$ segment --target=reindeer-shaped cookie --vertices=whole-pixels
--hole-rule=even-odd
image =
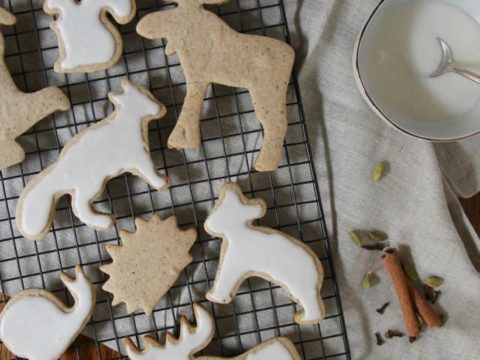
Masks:
[[[23,161],[25,157],[25,153],[21,146],[16,142],[16,138],[25,132],[36,123],[53,113],[62,110],[64,111],[70,109],[70,103],[68,99],[61,90],[55,87],[50,87],[34,93],[24,93],[19,90],[15,84],[11,76],[3,59],[5,46],[4,39],[0,32],[0,93],[1,97],[0,106],[0,170],[19,163]],[[15,17],[5,9],[0,8],[0,25],[14,25],[16,21]]]
[[[278,40],[262,36],[241,34],[232,29],[213,13],[204,9],[203,4],[222,4],[229,0],[172,0],[179,5],[174,9],[155,12],[144,17],[137,26],[137,33],[149,39],[166,38],[168,43],[165,50],[167,55],[177,53],[186,79],[187,89],[186,98],[177,124],[168,141],[168,146],[176,149],[197,148],[200,144],[200,130],[199,119],[205,93],[210,83],[246,88],[250,91],[257,116],[264,129],[264,142],[254,167],[259,171],[271,171],[278,167],[281,151],[287,128],[286,94],[294,60],[294,51],[290,46]]]
[[[69,278],[66,274],[61,274],[61,280],[75,298],[75,305],[69,308],[50,292],[42,289],[30,289],[19,292],[9,301],[0,315],[0,338],[7,348],[17,356],[34,360],[45,360],[58,359],[67,349],[87,323],[93,312],[95,304],[95,291],[92,284],[85,275],[81,267],[76,266],[76,279]]]
[[[117,109],[107,118],[83,131],[68,142],[62,151],[59,159],[52,165],[34,177],[27,185],[21,194],[16,213],[17,227],[24,237],[34,240],[42,239],[47,233],[55,212],[56,203],[65,194],[71,194],[74,213],[81,221],[98,230],[104,230],[113,226],[113,217],[107,214],[100,214],[92,209],[92,203],[103,191],[108,180],[124,173],[131,173],[141,177],[154,188],[161,191],[169,186],[168,178],[158,174],[150,156],[148,142],[148,121],[162,117],[166,112],[165,107],[160,103],[145,89],[124,80],[122,84],[124,94],[108,94]]]
[[[193,307],[197,323],[197,327],[192,327],[186,318],[180,317],[180,334],[177,340],[172,334],[166,333],[166,343],[163,345],[152,338],[146,336],[144,339],[146,349],[140,352],[130,339],[126,339],[126,348],[128,356],[132,360],[191,360],[195,359],[202,360],[215,360],[228,359],[223,357],[203,356],[193,356],[206,347],[212,339],[214,334],[214,321],[211,315],[201,306],[195,303]],[[262,343],[253,349],[243,354],[233,358],[227,358],[231,360],[300,360],[300,357],[294,346],[290,340],[286,338],[274,338],[270,340]]]
[[[56,32],[59,44],[60,55],[54,67],[55,71],[67,73],[80,72],[92,72],[106,69],[118,62],[122,52],[122,42],[121,35],[108,18],[107,14],[111,15],[117,23],[126,24],[132,20],[136,12],[135,0],[46,0],[44,4],[44,10],[48,14],[57,16],[57,20],[51,24],[51,28]]]
[[[244,280],[253,276],[260,277],[278,284],[288,292],[293,300],[302,306],[303,310],[295,313],[295,322],[300,323],[317,323],[324,318],[324,306],[320,295],[320,291],[323,280],[323,269],[320,261],[313,251],[302,242],[274,229],[252,225],[253,220],[263,217],[266,211],[266,205],[262,199],[247,199],[237,184],[229,183],[223,186],[218,200],[206,219],[204,227],[208,233],[223,238],[219,265],[213,288],[206,295],[210,301],[218,303],[230,303]]]

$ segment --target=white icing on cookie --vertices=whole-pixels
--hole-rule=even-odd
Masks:
[[[25,290],[15,295],[7,304],[0,316],[0,338],[8,349],[17,356],[34,360],[47,360],[59,358],[67,349],[83,328],[92,314],[95,303],[95,291],[92,284],[86,277],[81,267],[76,266],[76,279],[72,279],[64,274],[61,275],[61,280],[73,295],[75,300],[75,305],[71,308],[66,307],[61,301],[48,291],[41,289],[35,289]]]
[[[210,213],[205,223],[205,229],[209,234],[223,238],[219,267],[213,288],[206,295],[210,301],[218,303],[230,303],[244,280],[249,277],[258,276],[278,284],[287,290],[293,300],[302,306],[304,310],[295,314],[295,321],[299,323],[316,323],[322,320],[324,316],[324,305],[319,293],[323,279],[323,270],[320,261],[311,249],[302,242],[274,229],[252,225],[252,221],[264,216],[266,209],[265,203],[258,199],[249,200],[242,193],[240,188],[232,182],[223,186],[219,199]]]
[[[131,173],[141,177],[155,189],[162,190],[168,186],[168,178],[158,174],[150,156],[148,144],[148,120],[162,117],[166,111],[165,107],[154,99],[153,95],[143,88],[135,86],[125,79],[122,84],[125,93],[116,95],[109,94],[110,100],[116,105],[116,110],[107,118],[83,131],[68,142],[56,163],[35,176],[22,192],[17,209],[17,227],[24,237],[35,240],[42,239],[48,232],[55,210],[55,205],[64,194],[71,194],[73,209],[76,216],[90,227],[104,231],[113,225],[113,219],[110,215],[98,213],[92,209],[92,203],[103,191],[108,180],[124,173]]]
[[[206,356],[195,357],[194,354],[205,348],[209,343],[213,337],[214,329],[214,321],[210,314],[202,307],[195,303],[193,306],[197,323],[197,327],[192,327],[185,318],[181,318],[180,335],[176,340],[171,334],[167,333],[166,340],[164,345],[149,337],[144,338],[145,346],[145,350],[141,351],[135,346],[131,340],[127,339],[126,344],[126,348],[127,354],[131,360],[188,360],[192,359],[213,360],[228,359],[226,358]],[[259,345],[247,352],[234,358],[227,358],[232,360],[299,360],[300,358],[294,346],[291,341],[285,338],[274,338]]]
[[[106,12],[110,13],[118,23],[124,24],[129,22],[134,16],[136,9],[135,2],[131,0],[82,0],[78,2],[74,0],[46,0],[44,4],[45,11],[50,14],[58,14],[57,22],[52,23],[52,27],[56,32],[59,39],[63,59],[60,59],[57,70],[64,71],[71,71],[85,66],[90,67],[96,66],[97,71],[107,68],[117,61],[121,48],[121,38],[114,26],[106,19]],[[88,68],[84,71],[94,70]]]

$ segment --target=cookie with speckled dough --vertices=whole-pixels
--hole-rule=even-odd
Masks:
[[[150,39],[166,38],[167,42],[165,51],[168,56],[177,53],[186,79],[186,96],[181,113],[175,127],[168,140],[168,147],[176,149],[185,149],[198,148],[201,142],[200,123],[200,113],[207,88],[212,83],[249,89],[256,114],[264,129],[263,145],[254,165],[257,171],[272,171],[278,168],[287,131],[287,91],[295,56],[293,48],[282,41],[264,36],[240,33],[235,31],[215,14],[203,8],[203,5],[224,3],[229,0],[172,0],[179,5],[173,9],[157,11],[142,18],[138,24],[137,31],[141,36]]]
[[[64,73],[93,72],[108,69],[117,63],[120,58],[123,47],[122,39],[119,32],[106,15],[110,14],[118,24],[128,24],[136,14],[136,5],[135,0],[46,0],[44,4],[44,10],[47,14],[58,17],[50,26],[57,36],[59,47],[59,57],[54,66],[56,72]]]
[[[197,303],[193,303],[193,308],[196,318],[197,326],[193,327],[184,316],[180,318],[180,335],[177,339],[170,333],[166,334],[165,345],[150,337],[144,337],[145,349],[140,351],[129,338],[125,339],[127,354],[131,360],[166,360],[170,359],[181,360],[189,360],[193,359],[204,360],[220,360],[224,359],[237,360],[300,360],[300,357],[293,343],[288,339],[284,337],[273,338],[258,345],[252,349],[238,356],[228,358],[212,356],[195,356],[196,353],[206,348],[212,339],[214,334],[215,326],[214,320],[208,311]]]
[[[39,121],[43,119],[57,111],[67,111],[70,107],[70,102],[63,92],[59,88],[53,87],[49,87],[34,93],[24,93],[18,89],[11,76],[3,58],[5,45],[4,39],[0,32],[0,92],[2,101],[0,101],[0,170],[22,162],[25,157],[25,152],[16,139]],[[0,25],[13,25],[17,22],[15,16],[3,8],[0,8]]]
[[[112,263],[101,266],[100,270],[108,274],[109,278],[101,288],[113,294],[112,306],[125,302],[128,314],[142,308],[146,314],[151,314],[155,305],[175,283],[181,272],[193,260],[189,252],[197,237],[197,233],[195,229],[182,230],[178,227],[175,215],[163,220],[158,215],[154,215],[148,222],[138,218],[135,222],[136,228],[135,232],[120,231],[120,236],[122,240],[122,245],[107,245],[106,249],[112,258]]]

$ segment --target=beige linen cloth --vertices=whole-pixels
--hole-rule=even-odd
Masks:
[[[375,0],[301,0],[287,2],[293,41],[297,49],[302,93],[310,136],[315,153],[320,185],[330,223],[334,252],[353,359],[480,359],[480,276],[479,240],[465,216],[456,196],[470,197],[480,190],[480,137],[473,138],[455,143],[435,145],[403,135],[387,126],[370,110],[357,91],[352,70],[352,55],[355,41],[364,23],[379,2]],[[395,295],[387,274],[382,268],[378,255],[358,249],[349,241],[349,231],[357,228],[375,228],[388,232],[390,245],[400,247],[410,253],[422,278],[435,273],[445,279],[437,310],[447,314],[447,322],[443,328],[425,332],[416,343],[410,344],[405,338],[391,340],[382,346],[375,345],[374,333],[394,329],[405,329]],[[372,166],[381,159],[389,161],[391,170],[386,178],[379,185],[371,182]],[[381,280],[372,290],[364,290],[361,285],[362,276],[373,268]],[[392,303],[382,317],[374,310],[387,301]]]

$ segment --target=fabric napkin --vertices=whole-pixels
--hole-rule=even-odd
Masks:
[[[409,137],[390,128],[372,112],[357,91],[352,70],[352,59],[354,44],[364,23],[379,2],[378,0],[299,0],[287,2],[294,45],[297,49],[301,86],[310,137],[315,149],[315,159],[324,200],[329,202],[327,208],[337,269],[353,359],[473,359],[479,357],[480,314],[478,310],[480,291],[479,264],[479,240],[465,216],[456,196],[471,196],[480,190],[480,137],[475,137],[455,143],[435,144]],[[389,244],[398,247],[412,258],[421,278],[434,274],[446,279],[436,309],[446,315],[447,321],[442,328],[425,332],[419,340],[410,345],[405,338],[390,340],[380,347],[375,344],[374,332],[384,333],[387,329],[404,329],[404,324],[392,285],[379,260],[379,254],[360,250],[349,240],[349,232],[356,228],[381,230],[389,234]],[[384,180],[375,185],[372,180],[372,170],[376,163],[383,160],[388,161],[390,170]],[[379,284],[365,291],[361,284],[363,276],[373,269],[379,276]],[[382,317],[375,310],[388,300],[391,304]]]

